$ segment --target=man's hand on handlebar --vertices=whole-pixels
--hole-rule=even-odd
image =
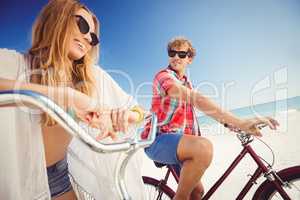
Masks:
[[[248,134],[260,137],[262,136],[261,131],[260,131],[263,127],[268,126],[269,126],[270,129],[275,130],[277,129],[277,126],[279,126],[279,123],[274,119],[270,117],[255,117],[257,118],[246,119],[242,120],[242,122],[239,126],[235,126],[231,124],[225,124],[224,126],[228,128],[232,131],[236,132],[240,132],[242,131]]]

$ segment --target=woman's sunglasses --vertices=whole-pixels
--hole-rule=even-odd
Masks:
[[[82,34],[86,34],[89,33],[90,29],[90,27],[88,23],[83,17],[79,15],[75,15],[77,24],[79,29]],[[93,46],[97,45],[99,42],[99,40],[96,34],[92,32],[90,32],[90,34],[92,41],[89,43]]]
[[[190,56],[190,53],[185,51],[181,51],[169,50],[168,52],[168,56],[171,57],[175,57],[176,55],[177,54],[179,58],[183,59],[187,57],[185,56]]]

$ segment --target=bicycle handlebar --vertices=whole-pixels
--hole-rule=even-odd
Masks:
[[[243,144],[247,144],[253,141],[253,135],[246,133],[248,132],[243,131],[240,129],[235,129],[232,131],[236,133],[236,135],[241,142]],[[260,125],[256,125],[256,129],[257,127],[260,131],[263,127],[264,128],[268,125],[266,124],[258,124]],[[225,128],[229,128],[230,130],[231,126],[229,124],[225,123],[226,124],[223,124]]]
[[[41,109],[45,112],[51,117],[59,124],[69,133],[73,136],[77,137],[84,141],[84,143],[91,147],[95,151],[103,153],[125,151],[134,148],[143,148],[148,146],[154,141],[156,132],[157,119],[155,114],[152,114],[152,122],[150,134],[147,140],[138,140],[137,136],[133,139],[128,139],[122,142],[107,144],[101,143],[101,141],[97,141],[90,135],[68,114],[59,106],[49,98],[39,93],[28,90],[7,90],[5,91],[0,91],[0,106],[3,106],[18,102],[19,101],[31,104]]]

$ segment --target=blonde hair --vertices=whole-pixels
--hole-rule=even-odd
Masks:
[[[91,96],[93,92],[95,82],[92,71],[92,65],[97,62],[99,50],[97,46],[93,46],[92,49],[79,61],[71,61],[68,57],[67,46],[70,40],[70,34],[76,29],[76,22],[74,19],[74,13],[80,9],[84,9],[92,15],[95,26],[95,31],[98,36],[99,34],[99,23],[95,15],[86,7],[78,1],[74,0],[50,0],[48,4],[42,9],[33,26],[32,31],[32,45],[29,50],[29,54],[31,57],[31,69],[35,71],[38,70],[39,74],[32,74],[30,78],[31,82],[37,83],[50,86],[69,86],[78,90],[87,95]],[[43,115],[43,123],[50,126],[57,123],[47,115]]]
[[[174,48],[179,48],[185,45],[189,46],[188,47],[188,56],[192,58],[194,58],[196,54],[196,50],[195,49],[192,45],[192,42],[186,38],[181,36],[177,36],[179,37],[175,37],[169,41],[167,48],[168,52],[169,51]]]

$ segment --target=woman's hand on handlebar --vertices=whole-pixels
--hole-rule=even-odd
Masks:
[[[90,123],[91,117],[93,114],[99,110],[99,107],[97,103],[94,99],[83,93],[72,88],[63,88],[62,87],[61,92],[63,92],[64,98],[67,103],[66,103],[67,108],[70,109],[70,108],[75,112],[76,118],[86,123]]]
[[[84,122],[93,128],[99,129],[100,134],[98,135],[96,139],[99,140],[109,136],[113,139],[116,139],[116,134],[112,127],[111,117],[110,112],[110,110],[101,108],[99,104],[98,104],[96,100],[85,94],[72,88],[64,88],[64,89],[60,91],[63,93],[64,97],[67,101],[67,106],[69,110],[71,108],[74,112],[76,118]]]
[[[117,108],[119,109],[103,109],[88,116],[89,117],[89,125],[91,126],[99,129],[101,133],[96,138],[98,141],[107,137],[111,137],[114,140],[118,139],[117,138],[117,133],[120,132],[127,132],[128,130],[129,123],[134,123],[136,120],[137,116],[136,112],[133,112],[127,109]]]
[[[117,132],[127,132],[128,130],[129,123],[136,123],[140,117],[138,113],[125,108],[112,109],[104,108],[99,105],[96,100],[76,90],[68,87],[65,93],[67,101],[68,106],[72,108],[75,113],[77,118],[86,123],[91,127],[99,129],[101,134],[95,139],[100,140],[110,136],[114,141],[117,137]]]

